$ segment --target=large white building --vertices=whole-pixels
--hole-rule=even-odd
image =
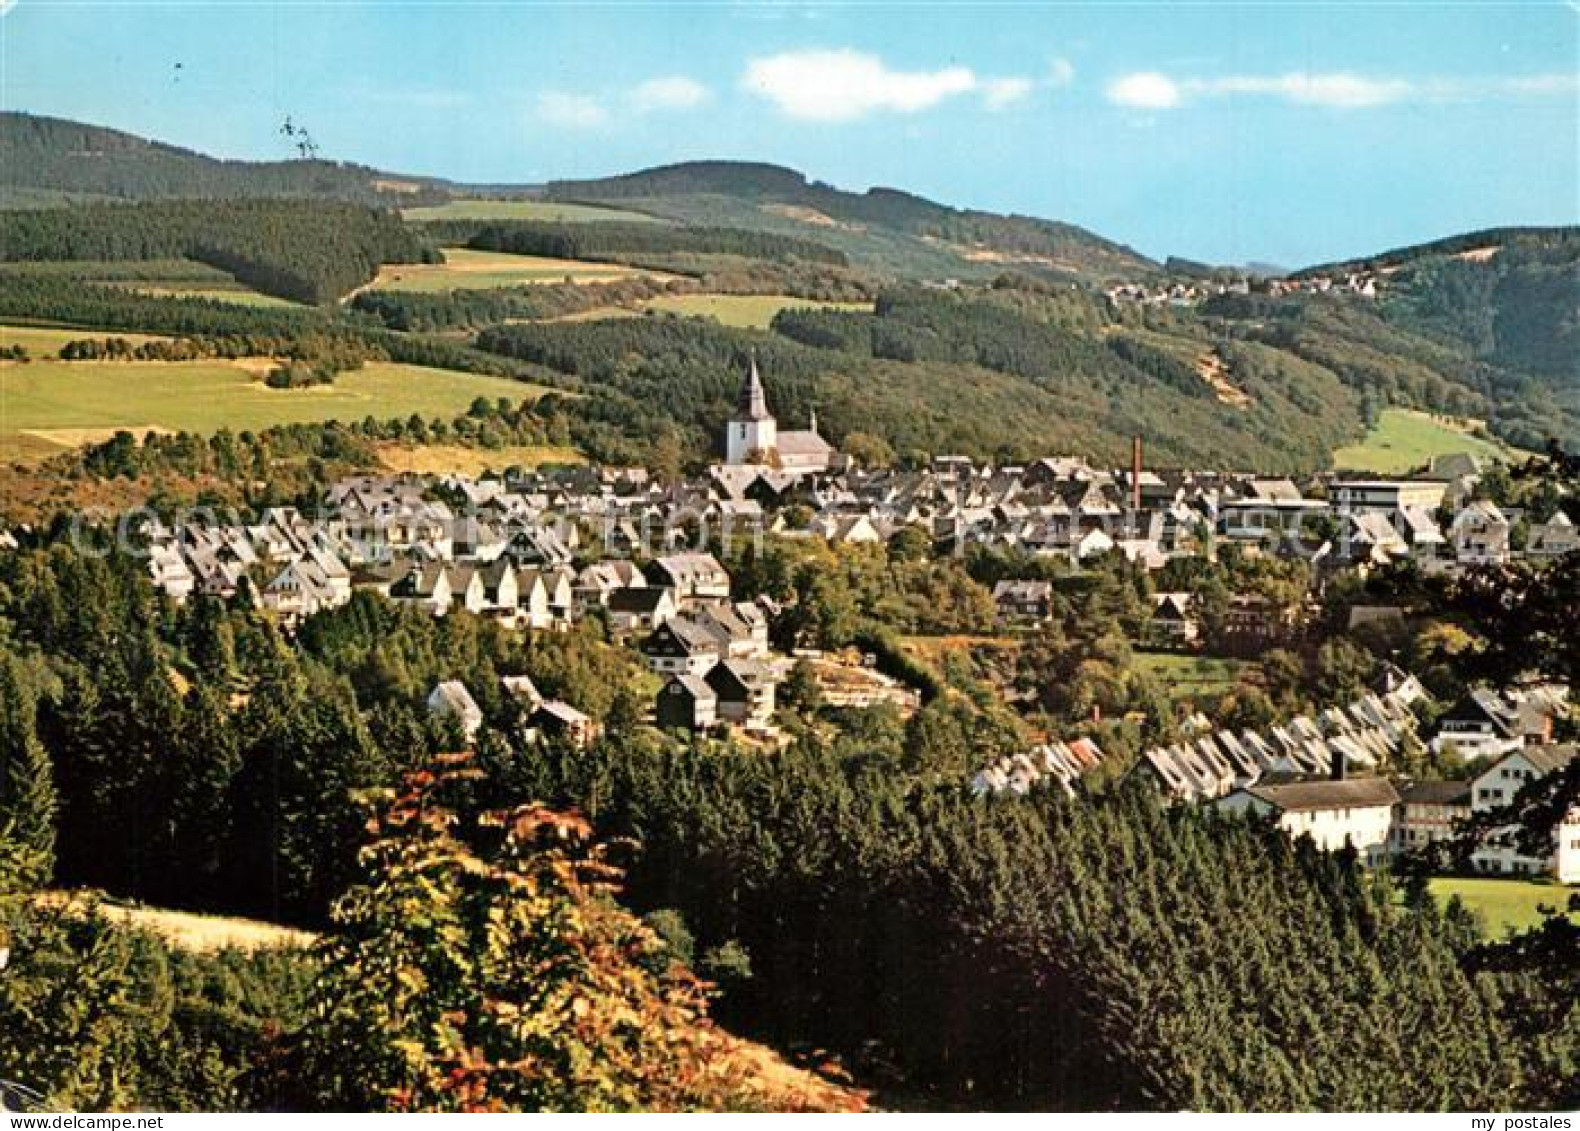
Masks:
[[[1329,852],[1351,845],[1369,865],[1387,858],[1395,808],[1401,800],[1392,783],[1384,778],[1354,778],[1343,780],[1323,780],[1243,786],[1215,803],[1222,812],[1248,812],[1273,818],[1292,837],[1309,835],[1318,847]]]
[[[1471,858],[1476,870],[1494,874],[1552,874],[1562,883],[1580,883],[1580,805],[1571,809],[1555,834],[1555,852],[1549,857],[1529,857],[1515,848],[1513,830],[1501,830],[1489,834]],[[1576,745],[1529,745],[1505,754],[1471,781],[1471,813],[1483,813],[1509,805],[1526,785],[1562,771],[1577,754]]]
[[[812,415],[809,430],[780,432],[776,419],[768,409],[766,395],[756,362],[753,357],[742,385],[736,413],[726,425],[725,448],[727,464],[735,466],[753,464],[775,467],[794,476],[827,472],[835,451],[817,432],[816,417]]]

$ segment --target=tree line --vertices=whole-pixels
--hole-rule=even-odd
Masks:
[[[439,257],[395,213],[346,203],[267,201],[169,202],[6,212],[0,219],[0,262],[189,259],[217,267],[262,293],[311,304],[327,303],[373,278],[383,263],[433,262]]]

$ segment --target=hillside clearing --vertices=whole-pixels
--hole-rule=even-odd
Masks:
[[[613,264],[520,255],[462,248],[444,248],[445,262],[440,264],[385,265],[367,289],[414,292],[439,292],[461,289],[485,289],[562,282],[584,283],[609,282],[640,276],[669,279],[675,276]]]
[[[548,222],[639,222],[662,223],[658,218],[647,214],[615,208],[566,203],[525,200],[459,199],[441,205],[411,207],[402,210],[402,218],[411,221],[476,220],[526,220]]]
[[[1509,932],[1534,926],[1542,920],[1538,906],[1563,907],[1576,888],[1515,879],[1468,877],[1437,877],[1429,881],[1430,890],[1443,902],[1457,895],[1468,908],[1482,916],[1488,937],[1497,939]]]
[[[250,951],[265,949],[304,948],[313,944],[318,936],[309,932],[250,919],[205,915],[162,909],[126,907],[104,904],[99,909],[105,917],[129,927],[146,931],[159,936],[172,946],[189,952],[204,953],[229,948]]]
[[[543,388],[505,379],[397,363],[370,363],[359,370],[340,374],[333,385],[293,390],[270,389],[256,378],[268,359],[244,359],[240,361],[146,362],[43,362],[0,364],[0,461],[35,459],[119,429],[213,432],[221,428],[258,430],[272,425],[330,420],[353,422],[372,416],[381,420],[413,415],[448,418],[464,412],[476,398],[536,399]]]
[[[394,472],[412,472],[429,475],[461,474],[476,477],[490,471],[498,472],[512,467],[533,468],[549,464],[581,464],[586,462],[585,456],[574,448],[552,445],[513,445],[493,449],[445,444],[414,446],[389,444],[378,446],[378,457],[384,467]]]
[[[1510,461],[1518,454],[1502,443],[1473,435],[1470,430],[1482,422],[1445,417],[1414,410],[1390,408],[1385,410],[1361,443],[1338,449],[1333,454],[1333,467],[1340,470],[1384,474],[1395,474],[1426,466],[1436,456],[1465,452],[1479,458]]]
[[[679,294],[659,296],[643,304],[644,309],[665,313],[712,318],[723,325],[738,328],[768,328],[774,316],[782,310],[792,308],[808,308],[872,312],[872,303],[819,301],[783,295]]]
[[[1137,652],[1133,655],[1136,668],[1156,679],[1174,702],[1219,696],[1231,689],[1247,663],[1239,660],[1186,654]]]

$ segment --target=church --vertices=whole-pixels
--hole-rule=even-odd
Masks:
[[[775,417],[769,412],[765,391],[754,356],[742,385],[736,412],[727,424],[725,442],[726,464],[735,466],[756,464],[774,467],[792,475],[818,474],[828,471],[835,457],[835,449],[818,434],[815,411],[811,416],[809,429],[804,431],[779,431]]]

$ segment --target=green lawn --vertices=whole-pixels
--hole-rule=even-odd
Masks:
[[[1333,466],[1341,470],[1382,474],[1396,474],[1427,465],[1434,456],[1456,453],[1465,453],[1484,458],[1512,459],[1516,455],[1507,446],[1471,435],[1468,429],[1471,423],[1412,410],[1390,408],[1383,411],[1377,424],[1361,443],[1334,451]]]
[[[0,461],[32,458],[59,449],[105,438],[116,429],[212,432],[220,428],[257,429],[277,424],[326,420],[359,421],[370,415],[381,420],[412,415],[452,417],[465,411],[476,397],[532,398],[543,389],[506,379],[396,363],[370,363],[361,370],[340,374],[331,386],[280,391],[266,387],[259,378],[273,363],[258,358],[244,362],[42,362],[0,364]]]
[[[741,328],[768,328],[772,319],[780,310],[795,307],[805,307],[871,312],[871,303],[845,303],[810,300],[781,295],[680,294],[659,296],[644,304],[646,308],[656,311],[711,318],[726,326]]]
[[[1551,883],[1541,883],[1515,879],[1440,877],[1429,881],[1430,890],[1444,902],[1456,894],[1467,907],[1481,915],[1485,922],[1485,929],[1490,937],[1499,938],[1512,929],[1521,929],[1536,925],[1542,919],[1537,910],[1539,905],[1563,907],[1574,889]]]
[[[402,209],[402,218],[413,221],[448,220],[530,220],[554,222],[591,222],[600,221],[661,222],[656,218],[645,214],[617,209],[565,203],[524,200],[463,199],[450,201],[442,205]]]
[[[1135,652],[1134,659],[1136,666],[1162,683],[1174,697],[1190,697],[1223,693],[1233,686],[1241,670],[1247,666],[1246,661],[1183,654]]]
[[[639,270],[619,265],[511,254],[460,248],[444,248],[445,262],[441,264],[391,265],[383,267],[369,289],[414,292],[440,292],[461,289],[485,289],[562,282],[609,282],[640,275],[668,278],[663,273]]]

